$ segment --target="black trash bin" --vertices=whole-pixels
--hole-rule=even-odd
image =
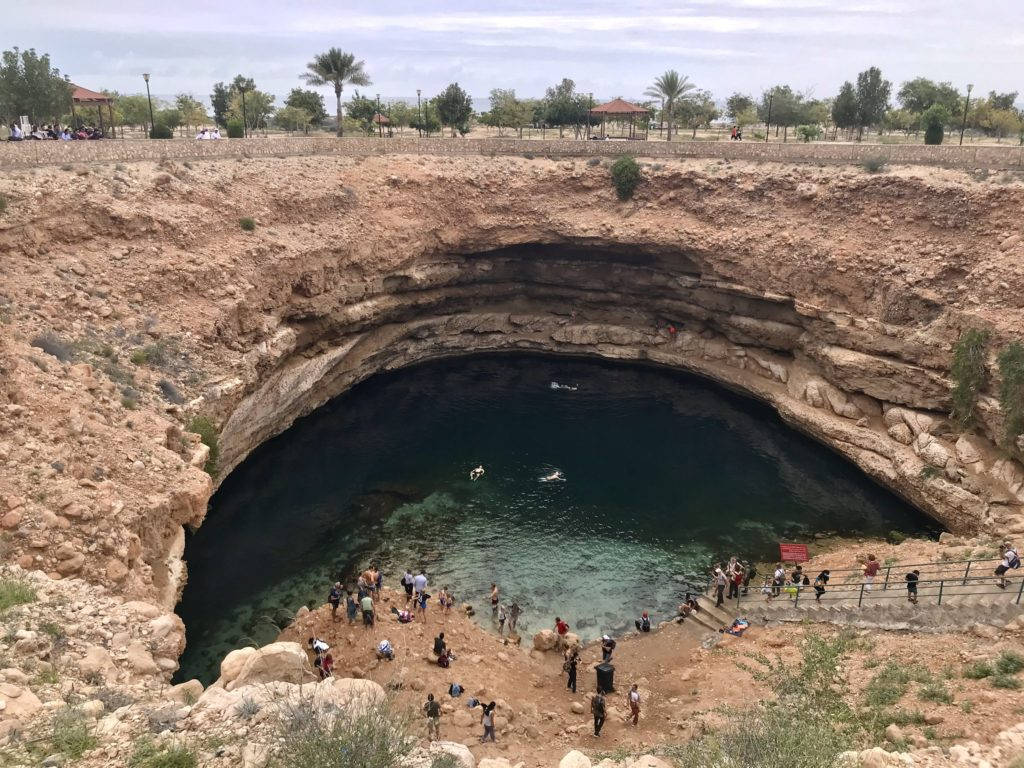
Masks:
[[[614,666],[608,662],[604,662],[596,666],[597,690],[602,693],[609,693],[614,692]]]

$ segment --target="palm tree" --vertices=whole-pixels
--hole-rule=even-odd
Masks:
[[[672,132],[672,119],[675,103],[691,91],[695,89],[695,85],[689,81],[687,76],[680,76],[676,70],[669,70],[654,80],[654,84],[645,91],[645,95],[663,100],[663,112],[668,116],[668,131],[667,140],[671,142]]]
[[[315,86],[333,85],[336,96],[336,113],[339,137],[343,136],[341,92],[345,83],[360,86],[371,85],[371,80],[364,70],[364,60],[356,61],[353,54],[332,47],[327,52],[319,54],[307,65],[308,72],[302,74],[302,78],[309,84]]]

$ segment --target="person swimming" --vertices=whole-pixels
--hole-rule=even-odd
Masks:
[[[481,465],[471,470],[470,475],[470,480],[475,481],[485,474],[485,470]]]
[[[571,385],[561,384],[553,380],[550,384],[550,388],[554,390],[560,390],[577,391],[579,386]]]
[[[561,470],[556,469],[549,474],[541,477],[540,480],[542,482],[565,481],[565,478]]]

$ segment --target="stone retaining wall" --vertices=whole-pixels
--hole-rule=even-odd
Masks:
[[[334,155],[361,156],[384,154],[472,155],[526,155],[568,157],[591,156],[616,156],[625,153],[651,158],[668,157],[721,159],[797,163],[849,164],[877,157],[899,164],[996,169],[1024,169],[1024,147],[892,145],[832,143],[699,142],[582,141],[569,139],[523,140],[508,138],[477,139],[419,138],[338,138],[324,136],[227,139],[216,141],[172,140],[110,140],[77,142],[31,141],[0,144],[0,167],[13,168],[50,164],[124,162],[170,158],[182,160],[272,156]]]

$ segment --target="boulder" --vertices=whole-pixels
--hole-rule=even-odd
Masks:
[[[225,686],[228,691],[248,685],[278,681],[296,683],[307,682],[316,679],[306,653],[297,642],[278,642],[267,645],[248,655],[236,678]]]
[[[108,651],[101,646],[91,645],[87,649],[85,655],[79,660],[77,665],[82,676],[87,679],[97,678],[110,683],[116,678],[117,672],[114,662]]]
[[[571,707],[571,711],[576,714],[584,714],[586,710],[583,704],[579,702],[572,702]]]
[[[204,691],[202,683],[199,680],[193,679],[171,687],[167,694],[171,700],[185,704],[191,704],[197,701]]]
[[[23,721],[32,716],[42,707],[42,703],[28,687],[23,688],[9,683],[0,683],[0,719],[18,719]]]
[[[884,735],[887,740],[895,744],[900,744],[905,742],[905,735],[897,724],[891,724],[885,728]]]
[[[915,452],[927,463],[938,468],[945,468],[951,457],[949,450],[930,434],[922,432],[918,434],[914,444]]]
[[[256,653],[256,648],[250,646],[230,651],[221,662],[220,675],[218,679],[214,685],[225,686],[237,678],[249,657]]]
[[[477,765],[477,768],[512,768],[512,765],[507,758],[499,757],[495,758],[489,757],[480,760]]]
[[[140,641],[130,643],[126,651],[126,660],[130,667],[137,673],[143,675],[152,675],[159,674],[161,670],[155,661],[146,644]]]
[[[168,613],[149,621],[149,627],[155,648],[156,655],[168,658],[178,658],[184,650],[185,644],[185,626],[180,617],[173,613]]]
[[[591,768],[591,760],[584,754],[577,750],[573,750],[568,753],[560,760],[558,768]]]
[[[909,428],[906,424],[901,422],[888,427],[887,431],[890,437],[896,441],[904,445],[910,445],[913,441],[913,436]]]
[[[428,747],[419,747],[408,754],[402,761],[403,768],[430,768],[436,759],[445,755],[452,755],[459,764],[459,768],[476,768],[476,759],[467,747],[460,743],[445,741],[436,741],[430,743]]]
[[[984,440],[974,435],[963,434],[958,439],[955,445],[955,453],[956,459],[960,464],[969,465],[980,461],[984,454]]]
[[[543,629],[534,635],[533,640],[534,649],[541,651],[547,651],[555,649],[558,644],[558,639],[557,635],[553,630],[547,629]]]
[[[629,768],[673,768],[672,764],[660,758],[650,754],[646,754],[640,756],[630,764]]]

